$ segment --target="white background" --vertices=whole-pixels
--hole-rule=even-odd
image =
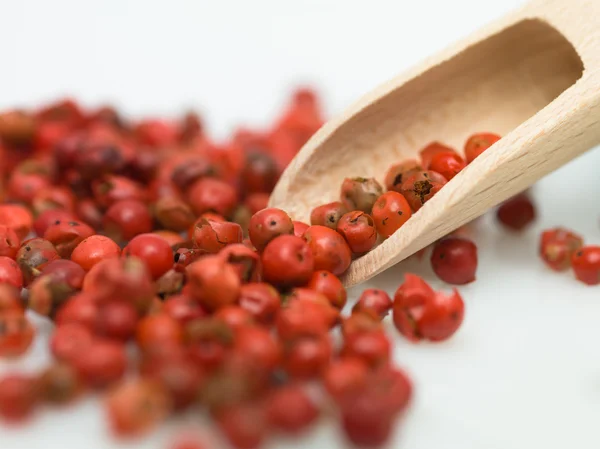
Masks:
[[[0,108],[35,104],[68,93],[91,105],[111,100],[131,115],[152,114],[174,115],[191,106],[202,111],[214,136],[222,138],[239,125],[266,126],[282,105],[290,88],[298,83],[312,83],[320,88],[328,116],[336,114],[359,96],[429,54],[476,29],[522,2],[516,0],[390,1],[299,0],[125,1],[3,1],[0,7],[1,70],[0,75]],[[534,190],[540,216],[534,227],[518,237],[497,228],[491,215],[478,222],[475,238],[481,255],[477,282],[461,290],[467,304],[465,322],[459,333],[447,343],[411,345],[396,337],[395,360],[413,375],[416,386],[416,401],[388,447],[401,449],[492,448],[599,448],[600,436],[597,431],[600,414],[600,287],[591,288],[575,282],[569,274],[553,274],[543,267],[535,254],[540,230],[557,224],[568,226],[584,235],[589,243],[599,244],[598,205],[600,153],[594,150],[539,183]],[[0,427],[0,449],[17,449],[141,447],[162,448],[182,424],[175,420],[147,439],[125,447],[112,442],[107,435],[102,410],[93,398],[71,409],[41,411],[30,426],[18,430]],[[346,446],[329,417],[308,436],[291,441],[274,440],[269,447],[335,449]],[[405,262],[369,283],[392,292],[401,283],[403,271],[416,271],[436,283],[426,260]],[[0,362],[0,372],[37,369],[47,361],[45,336],[50,332],[50,325],[42,323],[33,353],[15,365]],[[204,427],[205,421],[192,414],[183,421]]]

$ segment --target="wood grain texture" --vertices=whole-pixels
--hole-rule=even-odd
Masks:
[[[339,117],[328,122],[303,148],[284,173],[272,195],[270,204],[288,211],[296,219],[307,221],[312,207],[338,198],[340,186],[345,177],[360,176],[382,178],[391,163],[416,155],[421,148],[435,139],[459,148],[472,132],[487,131],[500,133],[504,137],[453,179],[397,232],[368,254],[354,261],[343,279],[348,287],[366,280],[482,214],[600,142],[600,2],[596,0],[543,0],[535,1],[427,60],[369,93]]]

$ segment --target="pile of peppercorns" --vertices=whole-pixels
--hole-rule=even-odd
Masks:
[[[459,292],[436,292],[419,276],[408,274],[393,299],[382,289],[365,289],[348,317],[340,313],[348,298],[340,278],[352,261],[395,232],[451,178],[500,137],[478,133],[466,142],[466,162],[451,148],[435,142],[421,152],[421,161],[406,161],[393,165],[385,177],[386,193],[375,179],[349,178],[342,184],[340,201],[315,208],[309,224],[291,220],[285,211],[267,207],[267,199],[285,166],[323,122],[316,95],[306,88],[295,92],[286,110],[268,132],[238,131],[227,144],[216,144],[207,137],[199,117],[191,112],[177,121],[151,120],[128,122],[109,106],[88,112],[69,99],[34,111],[11,111],[0,114],[0,200],[0,358],[14,358],[26,353],[36,334],[25,309],[55,322],[49,346],[54,362],[37,375],[11,374],[0,379],[0,419],[9,422],[24,422],[42,404],[70,404],[87,391],[103,391],[110,428],[120,438],[147,434],[169,416],[193,408],[205,409],[223,436],[237,449],[257,448],[272,433],[296,435],[309,428],[328,405],[334,405],[344,433],[356,446],[382,445],[411,401],[411,379],[390,361],[391,345],[381,322],[392,311],[394,325],[408,340],[442,341],[455,334],[464,317],[464,304]],[[435,273],[447,283],[464,284],[475,280],[477,248],[470,240],[453,235],[436,243],[431,258]],[[563,230],[544,236],[542,250],[546,261],[555,269],[565,269],[573,256],[575,272],[589,283],[598,283],[598,267],[583,274],[581,260],[590,259],[577,237]],[[498,211],[499,220],[515,230],[524,228],[536,214],[526,194],[506,202]],[[172,449],[204,448],[201,441],[174,441]],[[311,395],[312,388],[322,388],[328,395]]]

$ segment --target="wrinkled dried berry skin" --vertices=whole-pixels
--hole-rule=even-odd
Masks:
[[[47,240],[40,238],[35,238],[25,242],[21,247],[17,253],[16,260],[22,272],[25,285],[30,284],[41,272],[46,265],[52,261],[61,258],[53,244]]]
[[[336,231],[340,218],[349,211],[347,209],[341,202],[332,202],[317,207],[312,210],[310,218],[311,225],[316,225],[325,226]]]
[[[341,234],[345,239],[353,253],[358,254],[366,253],[375,246],[377,239],[377,231],[372,217],[361,211],[355,211],[344,215],[338,223],[337,232]]]
[[[400,191],[410,205],[413,211],[417,211],[443,187],[447,181],[443,176],[430,170],[412,172],[403,182]]]
[[[413,159],[409,159],[392,165],[388,170],[386,174],[384,183],[387,191],[394,191],[399,192],[403,181],[406,176],[413,171],[418,171],[422,170],[421,164]]]
[[[194,233],[193,240],[196,247],[201,250],[210,253],[217,253],[228,245],[242,242],[243,238],[243,234],[241,226],[237,223],[216,221],[208,219],[203,219],[198,223],[196,223]]]
[[[360,210],[370,215],[373,206],[378,197],[383,193],[383,189],[379,183],[373,178],[362,178],[346,178],[342,184],[341,191],[341,200],[348,211]]]
[[[560,228],[555,228],[544,231],[540,238],[539,252],[540,256],[547,266],[556,271],[565,271],[571,267],[571,261],[574,253],[578,251],[584,244],[583,239],[578,235],[566,229]]]

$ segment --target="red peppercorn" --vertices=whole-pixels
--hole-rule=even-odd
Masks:
[[[336,229],[345,239],[353,253],[360,254],[368,252],[375,246],[377,239],[377,231],[372,217],[360,211],[354,211],[346,214],[341,218]]]
[[[156,235],[164,239],[172,248],[175,246],[180,246],[187,243],[181,235],[176,232],[167,230],[157,230],[152,232],[152,234]]]
[[[216,417],[216,421],[220,429],[231,445],[237,449],[256,449],[260,446],[267,434],[267,426],[264,407],[257,404],[240,404],[230,406],[219,411]]]
[[[183,343],[183,331],[179,322],[165,313],[160,314],[145,316],[138,324],[136,332],[136,340],[138,345],[142,350],[146,350],[157,344],[169,344],[178,345]]]
[[[354,312],[348,317],[343,319],[342,324],[342,335],[346,338],[352,335],[362,333],[382,330],[383,328],[379,315],[372,309],[365,309],[365,310]]]
[[[201,178],[189,187],[186,194],[188,199],[189,204],[197,215],[207,212],[215,212],[226,217],[232,213],[238,201],[235,189],[225,182],[221,180],[213,178]]]
[[[502,225],[511,230],[520,231],[524,229],[535,220],[536,216],[535,208],[529,197],[525,194],[519,194],[503,203],[497,210],[497,218]]]
[[[72,296],[58,311],[55,320],[57,325],[60,326],[70,323],[79,324],[87,328],[90,332],[94,329],[96,316],[98,312],[98,307],[95,296],[85,291]]]
[[[305,284],[310,278],[313,272],[314,266],[314,259],[308,244],[301,238],[291,235],[283,235],[277,237],[270,242],[264,250],[261,259],[263,269],[263,273],[265,280],[277,286],[297,286]],[[281,267],[285,267],[284,271]]]
[[[216,221],[202,218],[200,221],[195,223],[195,227],[193,239],[195,246],[201,250],[210,253],[217,253],[226,246],[235,243],[241,243],[243,239],[243,232],[240,224],[223,221]]]
[[[455,177],[460,171],[465,168],[466,164],[464,160],[460,156],[454,152],[441,152],[434,155],[431,159],[428,169],[429,169],[442,175],[448,181]]]
[[[255,213],[251,218],[248,230],[250,239],[255,247],[262,252],[272,240],[281,235],[289,235],[293,234],[293,223],[290,217],[282,210],[274,208],[267,208]]]
[[[583,246],[583,239],[578,235],[566,229],[560,228],[555,228],[544,231],[541,235],[539,249],[540,256],[547,266],[556,271],[563,271],[568,269],[571,265],[571,261],[573,254]]]
[[[37,403],[39,398],[35,380],[34,378],[27,376],[14,374],[6,376],[0,380],[0,418],[10,422],[22,422],[31,416]]]
[[[467,163],[470,163],[482,153],[486,150],[501,138],[500,136],[492,133],[479,133],[473,135],[469,137],[465,144],[464,150]]]
[[[365,385],[370,368],[362,358],[354,357],[345,357],[331,363],[323,373],[323,382],[325,388],[335,401],[339,403],[350,394],[360,389]]]
[[[50,276],[57,281],[65,283],[69,287],[74,290],[80,290],[83,285],[84,278],[86,274],[81,266],[69,260],[58,259],[47,264],[42,270],[41,274],[44,275]]]
[[[33,217],[30,211],[24,206],[16,204],[0,204],[0,223],[12,229],[21,241],[27,237],[33,226]]]
[[[342,236],[333,230],[323,226],[311,226],[304,234],[303,238],[308,244],[314,258],[314,266],[315,270],[326,270],[331,272],[336,275],[341,275],[347,270],[351,262],[352,258],[351,250]]]
[[[170,316],[183,325],[192,320],[206,317],[208,313],[199,303],[187,295],[182,293],[182,294],[171,296],[163,303],[163,312]]]
[[[41,238],[35,238],[24,241],[17,253],[16,260],[22,273],[25,286],[29,285],[40,273],[43,268],[50,262],[60,258],[59,254],[51,242]]]
[[[21,301],[21,297],[20,289],[8,283],[0,283],[0,315],[4,313],[4,312],[13,311],[24,313],[23,309],[23,305]]]
[[[147,199],[147,195],[142,185],[131,179],[122,176],[108,175],[92,182],[92,188],[95,200],[98,205],[104,208],[109,208],[116,203],[122,201],[128,201],[145,202]]]
[[[71,260],[79,264],[85,271],[90,271],[92,267],[101,261],[108,258],[114,258],[119,257],[121,253],[121,249],[114,241],[107,237],[99,235],[94,235],[87,238],[75,247],[71,255]]]
[[[241,282],[256,282],[260,280],[262,276],[262,268],[260,262],[260,257],[256,251],[242,244],[233,244],[227,246],[222,250],[220,251],[219,256],[233,267],[238,272]]]
[[[124,376],[127,365],[127,361],[124,344],[112,341],[98,340],[94,340],[90,346],[84,351],[78,354],[72,362],[79,373],[88,386],[95,388],[104,388],[116,382]]]
[[[221,307],[235,303],[238,299],[241,285],[240,280],[234,268],[217,255],[211,255],[200,259],[188,266],[186,270],[190,294],[207,310],[213,311]]]
[[[423,169],[415,159],[408,159],[391,166],[388,170],[385,177],[385,183],[386,190],[399,192],[404,178],[412,171],[419,171]]]
[[[250,325],[254,324],[254,320],[251,314],[241,307],[234,305],[230,305],[221,308],[213,315],[215,318],[220,320],[227,324],[232,330],[236,331]]]
[[[242,285],[238,301],[241,308],[245,310],[258,322],[264,324],[270,324],[274,321],[275,317],[281,306],[281,301],[280,296],[276,289],[269,284],[265,283],[250,283]]]
[[[342,216],[348,212],[347,208],[341,202],[337,201],[317,206],[311,211],[310,220],[311,225],[315,225],[326,226],[336,231],[338,223]]]
[[[33,224],[33,230],[39,237],[43,237],[47,229],[52,225],[58,221],[69,221],[76,220],[75,215],[71,212],[59,209],[50,209],[45,211],[38,215]]]
[[[600,246],[584,246],[575,252],[571,258],[571,262],[576,278],[580,281],[588,285],[596,285],[600,283]]]
[[[94,230],[89,226],[81,222],[75,221],[64,221],[58,220],[47,228],[44,234],[44,238],[53,244],[60,257],[69,259],[73,251],[77,245],[87,238],[95,234]]]
[[[84,290],[93,295],[96,302],[101,305],[114,301],[126,302],[134,306],[141,315],[147,312],[151,304],[155,291],[149,271],[145,263],[136,257],[127,257],[122,259],[107,259],[99,263],[87,275],[84,281]]]
[[[160,237],[153,234],[140,234],[132,239],[123,250],[123,256],[135,256],[139,258],[145,263],[154,279],[158,279],[170,269],[171,269],[174,263],[174,258],[173,251],[167,242]]]
[[[113,203],[106,212],[103,218],[103,226],[105,233],[114,240],[119,242],[129,240],[140,234],[148,233],[152,231],[153,225],[151,214],[147,206],[142,202],[138,200],[120,200]]]
[[[302,387],[295,385],[287,385],[276,390],[269,396],[267,407],[267,418],[270,425],[279,430],[289,434],[297,434],[305,430],[315,422],[319,414],[319,409],[315,403],[304,390]]]
[[[102,226],[103,215],[102,213],[94,201],[90,199],[82,199],[77,203],[76,207],[77,215],[81,220],[90,225],[95,229],[100,229]]]
[[[279,343],[271,334],[269,330],[259,326],[250,326],[246,325],[238,328],[235,336],[234,349],[238,351],[251,359],[253,363],[260,367],[261,370],[272,371],[279,365],[281,357],[281,352]]]
[[[302,237],[304,233],[309,227],[309,225],[305,223],[298,221],[293,221],[294,229],[294,235],[298,237]]]
[[[418,276],[407,274],[405,283],[397,290],[394,301],[393,316],[395,326],[403,335],[413,341],[417,341],[421,339],[427,339],[433,341],[440,341],[445,340],[454,334],[461,325],[464,315],[464,303],[459,293],[455,289],[451,295],[447,295],[441,292],[435,292]]]
[[[88,352],[92,346],[94,338],[90,329],[81,324],[73,322],[67,322],[58,326],[51,337],[50,342],[50,350],[56,359],[68,363],[73,363],[84,353]]]
[[[332,355],[332,345],[328,334],[323,334],[319,336],[309,337],[304,337],[287,342],[284,347],[283,363],[283,367],[289,376],[295,379],[307,379],[320,376],[329,363]]]
[[[74,212],[76,199],[73,192],[65,187],[56,186],[52,186],[44,190],[40,191],[36,193],[32,201],[32,209],[37,216],[47,210],[52,210],[56,209],[61,210],[66,210],[70,212]]]
[[[440,174],[430,170],[416,171],[409,174],[403,181],[400,191],[408,202],[413,211],[417,211],[428,201],[446,184],[447,180]]]
[[[391,344],[385,333],[381,330],[375,330],[373,331],[358,332],[346,336],[342,352],[344,356],[358,357],[365,361],[369,366],[374,367],[381,366],[389,361],[391,350]]]
[[[164,388],[157,382],[139,379],[126,382],[112,391],[106,400],[106,408],[112,431],[115,435],[123,437],[139,436],[147,433],[168,417],[171,407],[170,400]]]
[[[119,301],[111,301],[101,306],[96,317],[96,334],[111,339],[127,342],[135,333],[138,320],[138,313],[135,307],[130,303]]]
[[[21,202],[31,204],[37,192],[50,188],[50,182],[48,178],[40,174],[32,173],[24,173],[16,171],[8,178],[7,187],[7,196],[12,200],[16,202]]]
[[[0,358],[7,357],[16,357],[25,353],[30,347],[35,335],[35,329],[20,309],[14,309],[3,312],[0,316]]]
[[[332,273],[324,270],[320,270],[314,272],[307,285],[309,289],[314,290],[326,296],[330,303],[335,307],[339,309],[343,308],[347,299],[347,292],[339,278]]]
[[[11,258],[4,256],[0,256],[0,283],[7,283],[19,288],[23,287],[23,276],[21,271],[19,267],[15,261]]]
[[[248,209],[252,215],[268,207],[269,198],[269,194],[263,193],[253,193],[248,195],[244,202],[244,204]]]
[[[83,384],[81,379],[75,369],[70,365],[61,363],[57,363],[44,370],[39,377],[38,381],[41,398],[46,402],[59,405],[70,403],[82,393],[83,389]]]
[[[356,178],[346,178],[343,182],[341,188],[341,193],[340,198],[347,211],[359,210],[365,213],[370,214],[374,204],[379,197],[383,193],[383,189],[379,183],[373,178],[364,178],[358,177]]]
[[[144,378],[151,379],[159,383],[166,390],[172,401],[174,409],[177,411],[183,410],[195,402],[199,391],[205,379],[202,371],[189,360],[187,358],[185,352],[181,352],[177,350],[171,350],[166,354],[160,354],[146,353],[140,370]]]
[[[273,158],[264,152],[252,152],[246,156],[245,166],[241,174],[241,183],[245,191],[251,193],[259,192],[264,193],[270,193],[275,186],[279,177],[279,170]]]
[[[429,170],[431,162],[433,157],[441,153],[457,153],[454,149],[446,145],[436,141],[429,144],[420,151],[420,156],[422,164],[423,169]]]
[[[358,313],[370,311],[374,312],[378,316],[382,319],[388,314],[392,307],[392,301],[389,295],[384,290],[372,288],[364,290],[353,308],[353,313]]]
[[[7,257],[15,260],[17,252],[20,246],[20,240],[14,230],[8,227],[9,226],[0,225],[0,257]]]
[[[463,285],[474,281],[476,273],[478,261],[477,256],[477,247],[472,241],[462,238],[450,237],[437,242],[434,247],[431,257],[431,263],[433,270],[440,279],[448,283],[458,285]]]
[[[180,232],[190,229],[194,222],[195,217],[190,207],[180,199],[172,196],[169,196],[158,199],[154,206],[154,215],[160,224],[167,229]]]
[[[393,234],[410,218],[412,214],[410,206],[405,197],[400,193],[394,191],[390,191],[380,196],[376,202],[372,209],[372,217],[378,233],[384,238],[388,238]]]

